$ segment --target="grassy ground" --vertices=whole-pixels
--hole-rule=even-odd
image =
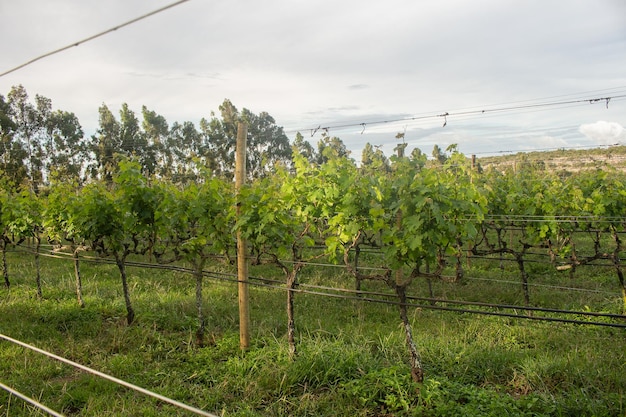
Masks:
[[[411,381],[402,329],[394,306],[300,294],[295,299],[299,354],[295,360],[289,359],[286,335],[285,293],[277,289],[259,288],[251,289],[252,347],[247,353],[240,353],[236,285],[206,280],[205,293],[209,346],[195,347],[194,285],[191,277],[181,273],[129,268],[131,294],[137,314],[136,323],[127,327],[119,277],[115,266],[83,264],[85,309],[78,308],[73,289],[73,265],[66,260],[42,259],[44,300],[36,299],[33,258],[9,253],[11,290],[0,289],[0,332],[179,401],[226,416],[626,416],[626,335],[625,330],[413,309],[411,313],[414,333],[424,363],[427,381],[419,387]],[[181,416],[190,414],[0,340],[0,381],[68,415],[95,416]],[[436,295],[512,302],[522,300],[519,287],[492,281],[517,279],[506,270],[486,269],[477,262],[467,273],[467,284],[435,283]],[[619,294],[564,292],[534,286],[531,300],[572,307],[590,307],[616,312],[620,307]],[[609,291],[616,286],[610,273],[601,271],[572,280],[565,275],[542,275],[541,283],[563,283]],[[309,283],[354,286],[350,279],[333,269],[304,269],[302,280]],[[0,416],[34,416],[43,414],[0,390]],[[421,280],[412,291],[417,295],[428,294]],[[256,275],[276,272],[265,267],[251,270]],[[367,289],[380,289],[370,282]]]

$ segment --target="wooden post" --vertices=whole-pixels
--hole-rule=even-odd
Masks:
[[[250,325],[248,279],[247,243],[238,230],[237,235],[237,257],[238,279],[239,318],[240,334],[240,349],[247,350],[250,344],[250,333],[249,329]],[[247,127],[245,123],[240,121],[238,124],[236,148],[235,185],[236,199],[236,214],[238,218],[241,214],[241,204],[239,200],[240,189],[245,182],[246,172],[246,149]]]

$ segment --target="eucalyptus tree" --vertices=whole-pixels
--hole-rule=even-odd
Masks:
[[[0,97],[0,133],[2,141],[0,148],[0,170],[10,177],[14,186],[27,185],[37,193],[43,185],[48,185],[51,179],[70,180],[79,179],[83,173],[88,154],[85,146],[82,129],[77,118],[73,113],[52,109],[52,100],[37,94],[32,104],[24,87],[20,85],[12,88],[7,101]]]
[[[361,160],[361,167],[366,170],[370,171],[376,171],[381,170],[385,172],[390,170],[390,164],[388,158],[385,156],[383,151],[378,147],[374,147],[368,141],[362,151]]]
[[[315,150],[309,141],[306,140],[300,132],[297,132],[296,136],[292,145],[292,152],[295,154],[299,154],[305,157],[310,163],[314,163],[317,159],[317,155]]]
[[[317,148],[317,163],[321,165],[322,164],[333,158],[337,158],[348,157],[350,153],[343,141],[338,137],[330,136],[327,131],[323,131],[321,139],[318,141]]]
[[[2,177],[5,186],[19,184],[27,177],[27,171],[23,162],[27,154],[21,143],[15,139],[14,135],[17,127],[11,115],[11,107],[1,94],[0,96],[0,170]]]
[[[195,181],[201,176],[197,166],[211,166],[211,162],[207,158],[204,151],[205,147],[202,140],[203,136],[198,130],[192,122],[187,121],[181,124],[177,122],[173,123],[166,139],[166,147],[168,150],[165,155],[164,166],[159,168],[162,170],[162,176],[168,178],[173,182],[177,184],[184,184]]]
[[[225,100],[219,107],[221,119],[212,114],[210,120],[202,119],[199,126],[204,139],[204,149],[203,157],[206,162],[206,167],[216,175],[232,178],[234,174],[234,166],[235,148],[237,133],[237,125],[240,120],[245,120],[248,126],[247,149],[247,172],[249,177],[261,177],[271,172],[276,164],[282,164],[287,165],[291,159],[291,147],[282,127],[277,126],[275,120],[265,111],[257,115],[245,108],[240,112],[229,100]]]
[[[98,178],[110,183],[116,170],[117,156],[121,149],[121,144],[120,133],[121,127],[114,115],[106,105],[103,103],[99,110],[99,127],[91,138],[90,148],[95,157],[95,165],[91,165],[90,172],[92,178]]]
[[[50,114],[46,123],[46,139],[44,145],[46,157],[46,170],[48,177],[48,182],[52,181],[63,182],[72,182],[83,183],[86,165],[89,158],[89,154],[83,131],[79,121],[75,114],[64,111],[58,110],[51,113]]]
[[[291,162],[292,150],[288,137],[285,134],[283,128],[277,125],[274,118],[266,112],[262,112],[257,115],[244,108],[241,115],[248,125],[247,154],[247,166],[246,171],[250,177],[257,178],[265,176],[272,172],[279,166],[287,166]]]
[[[3,95],[0,94],[0,131],[2,135],[8,134],[16,127],[10,117],[10,106],[6,101]]]
[[[26,181],[33,190],[37,191],[43,183],[45,175],[43,171],[45,154],[44,149],[45,125],[51,111],[51,100],[39,95],[35,96],[35,104],[30,102],[28,94],[23,86],[13,86],[7,97],[8,115],[12,122],[13,128],[10,138],[11,145],[5,144],[5,151],[10,150],[9,155],[12,159],[11,164],[15,171],[13,172],[15,184],[22,184]]]
[[[445,163],[448,157],[444,151],[436,144],[435,144],[433,148],[432,153],[433,160],[437,163],[441,164]]]
[[[169,135],[169,127],[165,118],[152,110],[148,110],[147,106],[142,106],[141,111],[142,118],[141,127],[141,131],[138,138],[143,149],[136,149],[134,154],[140,154],[141,158],[141,164],[146,175],[150,175],[159,174],[160,178],[168,177],[168,172],[165,167],[171,166],[171,158],[170,156],[173,151],[172,147],[168,147],[167,139]]]
[[[420,148],[415,148],[411,151],[410,158],[416,160],[423,159],[423,153]]]
[[[216,117],[214,113],[211,113],[211,119],[202,118],[199,123],[199,131],[201,139],[201,144],[198,148],[199,152],[197,159],[202,164],[202,168],[212,175],[227,178],[234,178],[234,153],[236,138],[236,131],[231,129],[232,125],[225,124]]]
[[[152,113],[145,109],[144,116],[147,120],[143,126],[149,129],[148,135],[144,132],[134,111],[130,109],[127,103],[123,103],[119,112],[119,121],[104,103],[99,109],[99,127],[91,139],[91,148],[96,160],[96,165],[91,168],[92,177],[102,179],[110,183],[111,182],[121,160],[132,158],[140,163],[142,171],[149,175],[153,174],[156,168],[157,160],[156,150],[149,145],[148,137],[158,141],[163,134],[163,125],[165,121],[160,119],[158,115]]]
[[[146,148],[143,153],[142,165],[147,175],[158,174],[162,178],[170,177],[170,171],[172,167],[172,161],[173,143],[168,143],[169,129],[166,119],[154,111],[148,110],[146,106],[142,106],[142,129]]]
[[[120,152],[126,157],[133,157],[142,163],[142,168],[145,169],[145,165],[143,162],[147,147],[147,141],[142,133],[140,123],[134,111],[130,109],[127,103],[123,103],[119,112],[120,116],[120,120],[119,124],[120,128]]]

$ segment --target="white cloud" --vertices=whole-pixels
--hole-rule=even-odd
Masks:
[[[600,145],[611,145],[619,142],[626,141],[626,129],[620,124],[615,122],[597,121],[596,123],[584,124],[579,127],[579,131],[588,138],[593,140]]]

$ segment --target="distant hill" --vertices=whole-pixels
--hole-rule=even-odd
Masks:
[[[611,168],[626,172],[626,146],[622,145],[615,145],[613,146],[589,149],[562,149],[550,151],[522,152],[509,155],[482,157],[477,157],[475,162],[485,169],[493,168],[501,170],[511,168],[515,169],[519,164],[526,163],[552,171],[563,172],[577,172],[583,170],[610,169]]]

